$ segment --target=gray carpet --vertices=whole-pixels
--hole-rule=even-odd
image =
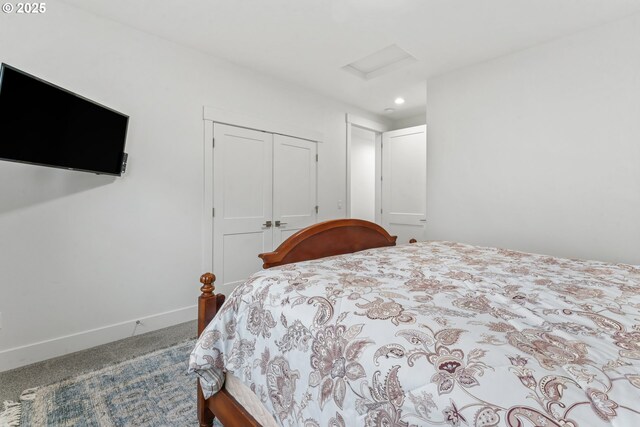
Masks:
[[[147,333],[138,335],[107,344],[4,372],[0,372],[0,410],[2,409],[1,402],[6,401],[17,401],[22,391],[31,388],[43,386],[88,372],[98,370],[106,366],[121,362],[147,353],[183,342],[196,337],[196,322],[192,321]]]
[[[141,426],[197,426],[196,414],[195,381],[194,377],[187,374],[188,356],[194,344],[193,339],[180,344],[95,371],[23,393],[21,401],[22,405],[21,426]]]

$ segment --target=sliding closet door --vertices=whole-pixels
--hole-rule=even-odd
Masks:
[[[426,178],[427,156],[426,126],[417,126],[409,128],[383,133],[382,166],[382,225],[390,234],[398,236],[398,243],[407,243],[412,237],[422,241],[425,237],[426,211]]]
[[[223,291],[229,291],[253,273],[261,269],[261,261],[257,254],[271,251],[273,246],[273,230],[271,226],[273,208],[272,201],[273,134],[225,125],[215,124],[214,129],[214,214],[214,271],[217,277],[216,286],[224,286]]]
[[[273,204],[274,232],[274,249],[290,236],[299,230],[315,223],[317,218],[316,207],[317,202],[316,193],[316,171],[317,167],[316,156],[316,143],[301,139],[279,135],[274,135],[274,200]]]

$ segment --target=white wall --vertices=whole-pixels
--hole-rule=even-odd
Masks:
[[[558,255],[640,264],[640,54],[640,16],[631,18],[531,48],[521,52],[446,74],[428,81],[428,238],[447,239]]]
[[[375,132],[352,126],[351,153],[351,163],[350,167],[351,179],[351,217],[375,222],[375,218],[376,162],[376,136]]]
[[[290,85],[87,13],[52,0],[44,16],[0,15],[0,60],[132,116],[128,138],[129,170],[122,179],[4,162],[0,162],[0,310],[3,322],[0,331],[0,370],[17,365],[131,335],[135,320],[148,317],[137,333],[194,318],[199,276],[201,272],[203,191],[203,133],[202,106],[210,105],[278,121],[289,121],[324,134],[325,139],[319,148],[319,200],[321,220],[345,216],[344,209],[338,209],[338,200],[346,200],[345,113],[350,112],[379,121],[383,119]]]

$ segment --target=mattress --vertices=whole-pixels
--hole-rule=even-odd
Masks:
[[[428,242],[411,245],[383,248],[278,267],[256,273],[234,291],[200,337],[190,358],[190,371],[199,375],[206,397],[222,388],[226,372],[250,388],[280,426],[393,426],[468,425],[524,427],[535,426],[640,426],[640,266],[575,260],[446,242]]]
[[[278,425],[269,411],[265,407],[260,400],[251,390],[251,389],[233,374],[227,373],[225,377],[225,388],[263,427],[277,427]]]

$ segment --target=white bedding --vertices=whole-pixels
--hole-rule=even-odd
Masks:
[[[191,355],[190,370],[200,375],[206,396],[221,389],[225,370],[243,382],[275,417],[278,425],[311,427],[378,426],[400,427],[440,425],[512,426],[640,426],[640,268],[636,266],[572,260],[443,242],[435,242],[363,251],[359,253],[288,265],[259,272],[232,293],[218,314],[204,332]]]

